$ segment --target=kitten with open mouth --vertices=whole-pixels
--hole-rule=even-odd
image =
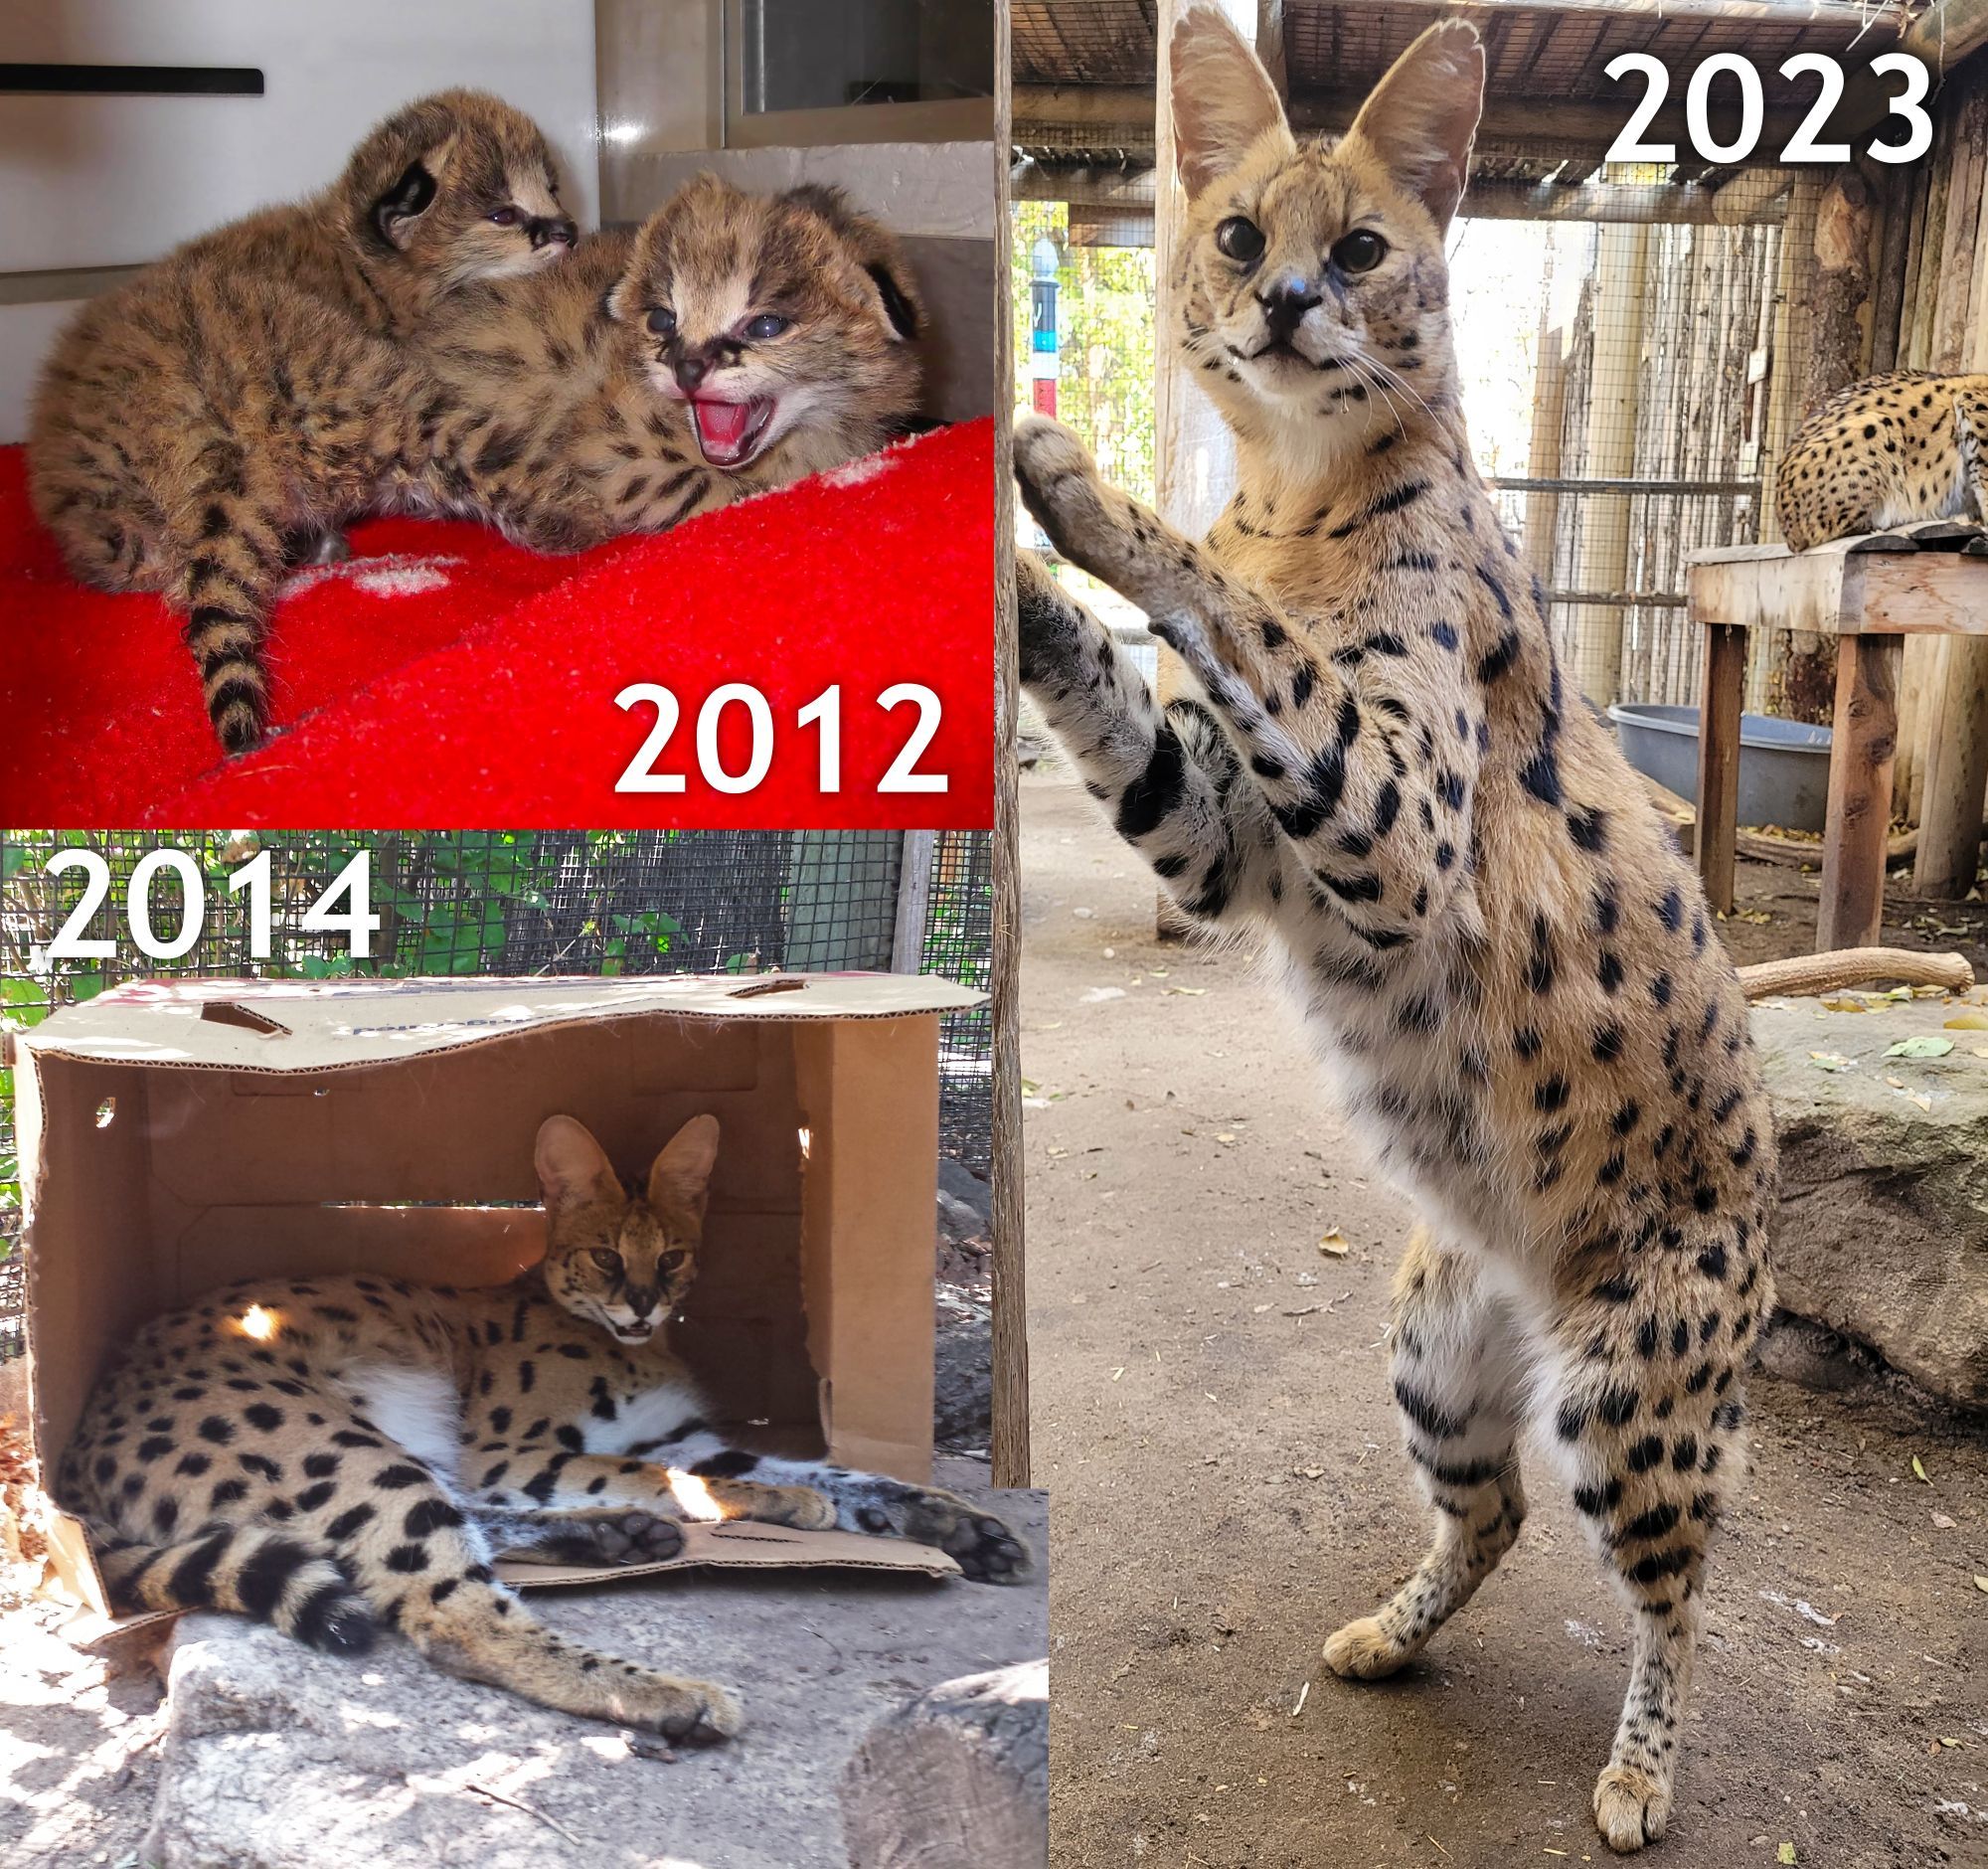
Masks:
[[[922,308],[899,244],[834,190],[809,185],[774,195],[749,195],[707,173],[684,187],[636,232],[591,236],[560,270],[480,288],[430,347],[431,366],[472,414],[442,470],[448,509],[493,520],[533,549],[570,552],[627,532],[666,530],[697,514],[855,459],[917,427]]]

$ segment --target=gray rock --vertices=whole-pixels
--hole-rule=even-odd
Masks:
[[[1988,1407],[1988,1034],[1943,1029],[1961,1007],[1955,1002],[1924,998],[1866,1013],[1829,1012],[1816,1000],[1766,1001],[1752,1009],[1752,1027],[1762,1055],[1781,1147],[1782,1198],[1771,1237],[1781,1306],[1873,1348],[1885,1361],[1951,1405]],[[1955,1042],[1949,1055],[1934,1059],[1886,1058],[1888,1047],[1916,1034]]]
[[[986,1287],[940,1282],[935,1288],[936,1336],[934,1354],[934,1440],[939,1446],[962,1451],[985,1451],[991,1443],[991,1304]]]
[[[951,1869],[970,1862],[977,1869],[1040,1869],[1049,1854],[1049,1670],[1045,1659],[941,1684],[912,1699],[875,1726],[844,1775],[841,1791],[849,1856],[856,1869]]]
[[[141,1859],[164,1869],[414,1869],[459,1864],[491,1869],[833,1869],[845,1864],[836,1782],[868,1729],[907,1698],[942,1681],[1040,1656],[1047,1647],[1044,1496],[1012,1492],[986,1496],[1024,1530],[1039,1556],[1036,1583],[1011,1589],[857,1572],[685,1572],[591,1589],[532,1592],[533,1610],[569,1637],[731,1685],[746,1705],[746,1733],[733,1745],[671,1753],[652,1738],[566,1716],[435,1671],[398,1637],[358,1659],[323,1657],[265,1627],[219,1614],[186,1617],[172,1641],[168,1724],[155,1810]],[[940,1481],[979,1493],[984,1467],[942,1461]]]

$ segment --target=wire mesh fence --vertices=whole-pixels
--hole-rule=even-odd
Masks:
[[[142,833],[12,831],[0,838],[0,1016],[15,1030],[127,979],[196,976],[304,978],[916,969],[984,989],[991,975],[991,837],[985,832],[466,832]],[[991,1151],[991,1014],[980,1008],[942,1020],[941,1149],[984,1175]],[[0,1070],[0,1359],[21,1345],[21,1206],[11,1071]],[[158,940],[183,952],[146,959],[123,934],[135,894]],[[52,957],[57,932],[115,945],[103,956]],[[362,907],[381,921],[365,954],[355,955],[345,918]],[[146,860],[164,846],[187,853],[197,887]],[[357,862],[368,880],[364,906],[339,886]],[[98,857],[56,868],[68,850]],[[926,869],[907,877],[907,850]]]

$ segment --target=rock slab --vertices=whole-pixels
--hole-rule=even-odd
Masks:
[[[1932,998],[1885,1003],[1865,1012],[1833,1011],[1813,999],[1763,1001],[1751,1011],[1780,1143],[1782,1195],[1771,1238],[1781,1306],[1870,1346],[1889,1363],[1950,1405],[1988,1409],[1988,1032],[1947,1028],[1948,1019],[1983,1010],[1958,1001]],[[1914,1038],[1953,1046],[1940,1058],[1887,1056],[1892,1047]]]
[[[267,1628],[226,1615],[187,1616],[173,1636],[167,1725],[154,1816],[140,1860],[166,1869],[418,1869],[459,1864],[494,1869],[839,1869],[846,1863],[836,1785],[852,1754],[878,1719],[935,1684],[1033,1659],[1047,1650],[1046,1510],[1042,1493],[983,1491],[984,1467],[942,1462],[940,1481],[976,1493],[1019,1526],[1039,1557],[1035,1583],[1010,1589],[862,1572],[682,1572],[615,1585],[531,1593],[534,1611],[571,1639],[732,1686],[746,1707],[746,1732],[732,1745],[672,1752],[652,1737],[558,1714],[501,1691],[441,1675],[396,1636],[361,1658],[321,1656]]]

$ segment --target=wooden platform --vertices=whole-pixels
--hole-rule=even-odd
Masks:
[[[1705,630],[1697,807],[1698,868],[1714,908],[1732,911],[1741,705],[1748,628],[1797,629],[1839,639],[1817,950],[1873,945],[1879,938],[1898,725],[1896,700],[1905,635],[1934,634],[1988,637],[1988,538],[1977,525],[1931,520],[1894,532],[1840,539],[1795,555],[1782,546],[1722,548],[1693,555],[1687,574],[1688,615]]]

